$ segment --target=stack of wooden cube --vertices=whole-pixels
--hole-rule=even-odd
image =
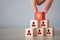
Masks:
[[[34,15],[34,20],[30,20],[30,28],[26,28],[25,31],[25,36],[29,37],[42,36],[53,36],[54,34],[54,27],[50,28],[49,24],[49,20],[47,19],[45,19],[45,13],[43,12],[35,12]]]

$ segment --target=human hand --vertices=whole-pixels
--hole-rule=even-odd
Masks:
[[[38,5],[40,5],[44,3],[44,5],[42,11],[46,13],[48,12],[49,8],[50,8],[53,1],[54,0],[31,0],[31,4],[34,12],[38,12],[37,4]]]

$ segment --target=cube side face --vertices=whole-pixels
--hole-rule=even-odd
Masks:
[[[34,16],[35,20],[44,20],[45,18],[45,13],[43,12],[35,12],[35,16],[34,14],[35,18]]]
[[[38,28],[34,28],[33,31],[33,37],[37,36],[36,35],[36,29]]]
[[[38,20],[38,28],[40,28],[40,20]]]
[[[49,27],[49,20],[46,20],[46,27]]]
[[[42,28],[37,28],[36,33],[37,36],[44,36],[44,29]]]
[[[55,34],[55,30],[54,32],[55,28],[53,26],[53,37]]]
[[[25,31],[25,36],[28,37],[33,37],[33,32],[32,34],[33,30],[30,28],[26,28]]]
[[[49,20],[41,20],[40,23],[40,27],[43,28],[48,28],[49,26]]]
[[[30,20],[30,28],[38,28],[39,25],[37,24],[39,24],[38,21],[39,20]]]
[[[45,14],[46,13],[42,12],[42,20],[45,20]]]
[[[46,36],[53,36],[54,35],[53,28],[46,28]]]

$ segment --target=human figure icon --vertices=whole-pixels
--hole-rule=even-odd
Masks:
[[[33,23],[32,21],[32,27],[35,27],[36,26],[34,21]]]
[[[45,26],[44,21],[43,21],[41,25],[41,26]]]
[[[41,34],[41,30],[39,28],[38,33],[39,34]]]
[[[27,35],[31,35],[30,31],[29,29]]]
[[[49,28],[47,31],[47,34],[51,34]]]

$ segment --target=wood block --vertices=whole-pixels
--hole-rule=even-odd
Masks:
[[[25,36],[28,37],[32,37],[36,36],[36,28],[34,29],[30,28],[26,28],[25,31]]]
[[[34,14],[35,18],[35,20],[45,20],[45,13],[43,12],[35,12],[35,16]]]
[[[45,31],[46,36],[54,36],[54,28],[46,28],[46,33]]]
[[[30,20],[30,28],[36,28],[40,27],[40,21],[38,20]]]
[[[45,28],[37,28],[36,35],[39,36],[45,36]]]
[[[49,20],[40,20],[40,28],[45,28],[49,27]]]

